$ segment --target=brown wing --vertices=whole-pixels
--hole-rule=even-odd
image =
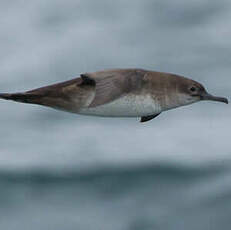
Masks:
[[[87,100],[94,95],[95,82],[88,79],[82,78],[79,77],[71,80],[39,88],[24,92],[19,93],[7,94],[0,94],[0,98],[4,99],[13,100],[19,102],[37,104],[48,106],[59,109],[68,111],[72,111],[74,112],[78,111],[78,107],[80,108],[85,105]]]
[[[95,81],[95,96],[92,102],[89,107],[93,107],[108,103],[130,92],[134,92],[140,89],[141,89],[143,81],[143,76],[145,75],[146,71],[138,69],[119,69],[115,70],[109,70],[98,72],[92,73],[88,73],[81,75],[82,78],[86,78],[91,79]]]
[[[107,103],[116,99],[130,92],[135,92],[142,88],[143,81],[143,77],[147,71],[136,69],[118,69],[114,70],[108,70],[99,72],[82,74],[80,78],[76,78],[71,80],[47,86],[21,93],[11,94],[0,94],[0,98],[14,100],[20,102],[29,103],[40,104],[57,108],[65,109],[69,111],[73,106],[73,97],[74,101],[75,107],[85,106],[86,100],[94,94],[95,95],[89,107],[93,107]]]

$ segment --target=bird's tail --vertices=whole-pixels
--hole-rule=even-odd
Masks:
[[[0,93],[0,99],[11,100],[23,103],[36,103],[37,105],[39,97],[40,96],[30,93],[26,93],[27,92],[23,93],[11,93],[13,94],[7,93]]]

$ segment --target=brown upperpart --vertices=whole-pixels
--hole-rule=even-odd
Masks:
[[[145,95],[150,95],[154,101],[159,103],[162,107],[162,111],[196,102],[202,100],[210,100],[228,103],[228,99],[221,97],[215,97],[207,93],[204,87],[199,83],[190,79],[174,74],[151,71],[140,69],[115,69],[83,74],[80,77],[67,81],[20,93],[7,94],[0,94],[0,98],[19,102],[37,104],[71,112],[78,113],[79,109],[89,107],[94,107],[108,103],[121,97],[126,94]]]

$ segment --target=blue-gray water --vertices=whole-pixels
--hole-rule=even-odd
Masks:
[[[124,169],[103,169],[90,172],[80,173],[72,171],[68,173],[50,173],[46,171],[30,173],[10,173],[5,172],[0,174],[1,196],[0,216],[1,229],[7,229],[109,229],[113,230],[124,229],[134,230],[165,229],[177,230],[182,229],[230,229],[231,197],[230,169],[221,167],[203,168],[191,168],[166,165],[147,165],[143,167],[136,167]]]
[[[168,112],[145,124],[140,124],[137,119],[120,119],[85,117],[36,106],[4,101],[0,102],[0,229],[9,230],[45,229],[112,230],[144,230],[163,229],[167,230],[196,229],[229,229],[231,222],[231,163],[230,123],[231,107],[221,103],[203,102]],[[176,73],[190,77],[203,83],[211,93],[230,98],[231,84],[231,38],[231,4],[230,0],[212,1],[201,0],[187,1],[179,0],[153,1],[149,0],[139,1],[92,1],[88,0],[52,1],[39,0],[23,1],[0,1],[0,92],[9,92],[22,91],[73,78],[81,73],[110,68],[118,68],[135,67]]]

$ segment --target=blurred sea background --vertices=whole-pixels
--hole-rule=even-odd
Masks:
[[[51,230],[153,230],[157,229],[172,230],[200,230],[231,229],[231,145],[230,132],[231,111],[230,107],[220,103],[204,102],[170,111],[149,122],[142,124],[135,118],[99,118],[70,114],[34,105],[22,104],[1,100],[0,109],[0,230]],[[134,67],[175,73],[192,78],[206,85],[209,92],[215,95],[230,97],[231,87],[231,1],[227,0],[214,1],[204,0],[127,1],[59,0],[10,1],[0,0],[0,92],[14,92],[27,90],[74,78],[82,73],[111,68],[125,68]]]

